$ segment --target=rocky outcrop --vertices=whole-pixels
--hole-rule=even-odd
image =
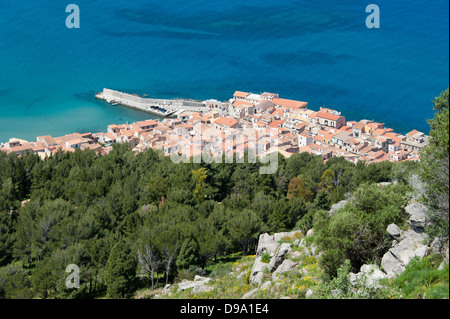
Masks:
[[[355,285],[358,283],[370,288],[379,288],[382,286],[378,283],[382,279],[387,278],[387,275],[382,271],[381,271],[377,265],[364,265],[360,267],[360,272],[356,274],[352,273],[349,274],[349,278],[351,285]]]
[[[240,298],[242,299],[250,299],[259,289],[257,288],[255,288],[246,293]]]
[[[421,203],[415,202],[411,202],[406,206],[405,210],[409,217],[407,223],[410,229],[403,231],[395,224],[388,225],[386,231],[393,240],[392,246],[386,254],[382,257],[381,263],[382,271],[375,265],[363,265],[358,274],[350,273],[349,278],[351,283],[354,285],[364,279],[364,285],[370,287],[380,287],[378,283],[380,279],[387,278],[392,278],[397,276],[404,271],[411,260],[416,257],[422,258],[429,254],[430,248],[424,242],[429,236],[424,232],[427,225],[427,216],[426,218],[427,207]]]
[[[429,247],[423,244],[423,241],[429,236],[424,233],[409,230],[403,233],[402,233],[398,240],[394,240],[392,247],[382,258],[381,265],[389,278],[394,277],[403,272],[410,261],[415,257],[423,258],[429,253]]]
[[[331,206],[330,210],[329,211],[329,215],[332,216],[333,216],[336,211],[341,208],[345,206],[349,201],[347,200],[343,200]]]
[[[272,279],[273,281],[277,280],[282,273],[288,272],[294,269],[299,264],[296,262],[292,261],[288,259],[283,260],[283,261],[280,266],[276,268],[276,269],[272,274]]]
[[[264,271],[266,269],[270,272],[275,271],[282,263],[287,254],[291,251],[291,244],[287,243],[280,244],[279,241],[286,237],[293,237],[296,233],[300,233],[300,231],[294,231],[290,232],[283,232],[270,235],[266,233],[260,235],[259,237],[255,261],[251,270],[249,282],[253,285],[259,285],[262,283]],[[269,254],[271,258],[269,263],[266,263],[261,260],[262,255],[266,253]]]
[[[409,216],[408,224],[411,228],[417,232],[424,232],[427,224],[427,214],[428,208],[424,205],[418,202],[413,202],[415,203],[411,203],[405,207],[405,211]]]
[[[401,231],[399,227],[395,224],[389,224],[386,230],[391,237],[392,238],[395,240],[399,240],[399,239],[401,236]]]
[[[198,293],[200,291],[205,292],[203,291],[208,291],[210,287],[206,285],[206,284],[212,279],[207,277],[203,277],[196,275],[193,281],[183,280],[179,285],[178,291],[186,290],[187,289],[193,288],[193,293],[195,289]]]
[[[280,245],[278,242],[284,237],[291,237],[295,235],[295,233],[297,233],[300,231],[294,231],[290,232],[285,232],[277,233],[273,235],[270,235],[266,233],[260,235],[259,237],[257,249],[256,254],[256,256],[260,256],[265,253],[267,253],[272,256],[276,251]]]
[[[275,254],[271,259],[268,266],[268,270],[271,272],[275,271],[278,267],[284,260],[286,256],[291,250],[292,245],[289,243],[282,243],[277,250]]]

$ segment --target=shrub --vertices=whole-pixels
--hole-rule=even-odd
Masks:
[[[381,188],[374,184],[363,184],[354,192],[351,204],[340,209],[331,217],[327,214],[317,214],[314,227],[317,231],[315,238],[323,254],[321,258],[322,264],[330,276],[335,276],[338,268],[347,258],[354,271],[370,260],[379,262],[392,243],[386,232],[386,227],[393,222],[401,227],[405,222],[405,215],[403,207],[407,202],[408,187],[402,184],[386,186]]]
[[[178,270],[177,281],[182,282],[184,279],[192,281],[196,275],[204,275],[204,271],[200,267],[192,265],[187,269],[180,269]]]
[[[249,269],[244,279],[245,284],[249,285],[250,283],[250,281],[251,269]]]
[[[215,278],[223,276],[229,274],[232,270],[232,263],[220,263],[215,265],[214,265],[209,275],[210,277]]]
[[[268,263],[269,263],[271,258],[270,255],[271,254],[265,253],[261,256],[261,262]]]

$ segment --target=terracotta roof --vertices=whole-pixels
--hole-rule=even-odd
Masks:
[[[111,133],[105,133],[104,135],[112,140],[116,140],[116,137]]]
[[[220,117],[213,122],[218,124],[226,126],[231,127],[238,123],[238,121],[234,119],[225,117]]]
[[[246,98],[250,93],[238,91],[236,91],[233,96],[235,97]]]
[[[358,129],[362,129],[366,126],[362,123],[359,122],[354,124],[353,123],[352,128]]]
[[[280,125],[283,125],[285,121],[283,120],[274,120],[267,126],[274,128],[280,127]]]
[[[249,107],[253,106],[253,104],[249,102],[246,102],[241,100],[237,100],[233,102],[233,105],[237,107]]]
[[[386,132],[386,130],[381,128],[376,129],[374,132],[373,130],[373,134],[380,135],[384,135]]]
[[[414,129],[415,130],[413,130],[406,134],[408,136],[412,137],[416,135],[417,134],[422,133],[418,131]]]
[[[275,97],[272,101],[274,104],[289,108],[303,108],[307,107],[308,103],[306,102],[299,101],[286,99],[276,98]]]
[[[83,140],[80,138],[78,138],[76,139],[71,140],[65,142],[70,145],[74,145],[83,143]]]
[[[316,117],[318,117],[330,120],[336,121],[340,118],[343,116],[341,116],[329,113],[323,111],[319,111],[318,113],[317,111]]]
[[[148,120],[142,121],[141,121],[134,123],[136,124],[140,127],[142,128],[143,127],[156,125],[160,122],[159,121],[151,119]]]

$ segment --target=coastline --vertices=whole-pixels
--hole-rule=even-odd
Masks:
[[[236,91],[228,101],[221,102],[213,99],[202,101],[179,99],[166,100],[142,97],[136,94],[125,93],[105,88],[102,92],[95,94],[95,98],[116,105],[120,105],[155,114],[153,107],[167,112],[162,120],[156,119],[137,121],[131,124],[109,124],[106,131],[75,133],[57,137],[46,135],[36,137],[36,142],[13,138],[2,144],[0,150],[21,155],[29,151],[39,154],[43,158],[50,156],[60,149],[64,151],[74,151],[78,149],[92,149],[107,155],[115,143],[130,143],[138,153],[150,148],[163,150],[166,156],[180,152],[182,147],[190,146],[192,154],[200,154],[204,152],[206,141],[197,145],[189,136],[201,136],[203,128],[215,130],[215,140],[247,130],[261,131],[266,130],[274,131],[276,137],[267,145],[257,140],[237,143],[230,149],[222,149],[226,146],[220,143],[209,150],[215,156],[220,156],[225,152],[241,153],[254,147],[271,152],[276,151],[288,157],[294,154],[305,152],[321,156],[325,161],[335,156],[343,157],[347,160],[355,163],[361,160],[369,162],[420,160],[420,150],[428,144],[428,136],[416,129],[404,135],[397,133],[383,123],[363,119],[358,121],[348,120],[337,110],[322,108],[318,111],[308,110],[308,102],[280,98],[278,93],[256,93]]]

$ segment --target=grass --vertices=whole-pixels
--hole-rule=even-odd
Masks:
[[[404,299],[436,299],[449,298],[449,268],[448,264],[441,270],[437,269],[439,265],[439,260],[431,256],[428,256],[420,260],[416,258],[409,263],[405,271],[393,280],[389,285],[393,288],[398,290]]]

